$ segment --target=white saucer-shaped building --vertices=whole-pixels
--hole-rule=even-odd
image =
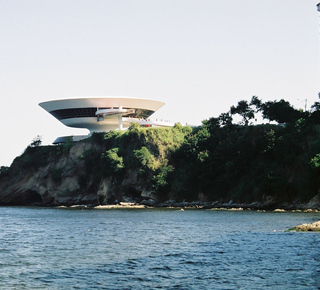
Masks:
[[[107,132],[111,130],[127,128],[133,121],[145,126],[172,126],[172,124],[164,122],[151,122],[148,118],[155,112],[163,106],[163,102],[147,99],[128,97],[85,97],[81,98],[75,98],[55,100],[40,103],[39,105],[65,125],[70,127],[79,128],[87,128],[91,133],[96,132]],[[60,143],[64,140],[58,138],[54,143]]]

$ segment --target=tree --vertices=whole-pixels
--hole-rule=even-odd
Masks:
[[[310,107],[315,111],[320,111],[320,102],[316,102]]]
[[[228,126],[232,125],[232,120],[233,120],[231,115],[229,114],[231,113],[221,113],[218,118],[219,122],[221,126]]]
[[[262,103],[262,102],[257,96],[253,96],[251,100],[250,105],[252,105],[256,107],[258,109],[255,111],[260,111]]]
[[[247,101],[243,100],[241,100],[240,102],[239,100],[237,107],[232,106],[230,109],[230,113],[233,115],[238,114],[243,118],[244,125],[246,126],[249,124],[249,120],[254,118],[254,111],[250,106]]]
[[[320,102],[315,102],[311,107],[312,111],[310,115],[309,121],[310,119],[311,123],[318,124],[320,123]]]
[[[38,135],[32,140],[32,141],[30,145],[30,147],[37,147],[41,145],[42,143],[42,137]]]
[[[139,132],[140,128],[140,127],[139,123],[135,122],[131,122],[131,123],[128,129],[130,132]]]
[[[271,121],[275,121],[281,124],[288,123],[292,123],[305,116],[304,113],[301,112],[293,108],[290,104],[290,103],[282,99],[279,101],[269,101],[265,103],[261,104],[261,108],[262,114],[264,119],[267,119]]]

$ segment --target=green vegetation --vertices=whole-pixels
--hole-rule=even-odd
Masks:
[[[296,199],[304,201],[316,195],[320,185],[319,179],[320,169],[319,106],[314,106],[312,112],[303,112],[295,109],[285,100],[263,102],[254,96],[250,101],[240,101],[236,106],[232,106],[229,112],[223,113],[218,117],[205,120],[201,126],[193,129],[176,124],[174,128],[140,128],[137,124],[133,124],[128,131],[122,132],[113,131],[106,134],[91,136],[93,140],[108,150],[100,155],[95,151],[87,152],[85,158],[87,173],[97,167],[100,175],[112,175],[122,179],[127,169],[137,169],[144,179],[144,183],[150,191],[157,193],[159,197],[164,196],[180,200],[197,200],[200,193],[210,200],[245,202],[274,198],[281,201],[292,201]],[[257,113],[273,124],[251,125],[251,120],[255,118]],[[233,121],[233,115],[239,115],[243,118],[237,125]]]
[[[51,160],[51,155],[50,153],[56,149],[54,146],[28,146],[22,155],[16,158],[13,163],[13,167],[14,171],[19,171],[22,169],[32,169],[36,170],[48,164]]]
[[[100,150],[94,149],[86,150],[81,157],[84,162],[87,179],[92,175],[97,189],[99,181],[104,177],[113,177],[119,182],[115,182],[119,185],[126,176],[128,170],[136,170],[141,178],[144,182],[144,187],[151,192],[162,193],[168,188],[168,181],[169,175],[173,170],[173,166],[170,165],[171,155],[180,148],[184,141],[186,136],[192,132],[191,127],[184,127],[178,124],[173,128],[140,128],[137,124],[133,124],[127,131],[111,131],[107,133],[96,133],[86,142],[91,142],[99,146]],[[81,183],[84,184],[83,177]]]
[[[317,194],[320,188],[320,106],[317,101],[308,112],[297,110],[284,100],[263,102],[255,96],[249,101],[241,100],[227,112],[203,122],[201,126],[194,128],[177,124],[172,128],[143,128],[134,123],[127,131],[111,131],[107,133],[95,133],[89,139],[79,142],[89,143],[79,160],[78,180],[82,191],[87,192],[97,192],[100,182],[104,178],[111,178],[118,193],[124,190],[121,184],[132,172],[136,172],[139,183],[143,189],[157,195],[160,200],[171,199],[191,201],[197,200],[200,195],[208,200],[224,202],[231,200],[235,202],[249,202],[275,199],[280,202],[307,201]],[[1,167],[0,177],[13,174],[19,169],[38,169],[62,156],[67,156],[74,143],[70,140],[63,146],[38,146],[41,140],[37,138],[26,150],[23,155],[17,158],[11,168]],[[53,181],[60,183],[63,177],[63,168],[56,167],[51,173]],[[268,124],[253,125],[251,121],[256,118],[258,113]],[[235,115],[241,116],[241,122],[235,123],[233,119]]]
[[[237,106],[232,106],[230,112],[222,114],[217,118],[212,118],[203,122],[203,124],[189,136],[174,157],[173,165],[176,169],[174,174],[180,185],[177,195],[180,199],[186,197],[190,199],[196,199],[199,192],[203,193],[210,200],[232,200],[236,202],[248,202],[265,199],[267,197],[275,198],[280,201],[307,200],[316,195],[319,188],[319,157],[320,147],[319,128],[318,109],[311,112],[302,112],[293,108],[289,103],[283,100],[263,103],[257,97],[253,97],[250,103],[246,101],[240,101]],[[260,112],[267,121],[274,121],[278,123],[252,126],[249,122]],[[239,125],[232,123],[232,116],[236,114],[242,115],[242,120]]]
[[[123,160],[123,158],[119,156],[118,155],[119,148],[113,148],[101,154],[102,174],[105,176],[109,176],[115,173],[117,173],[121,171],[124,167]]]

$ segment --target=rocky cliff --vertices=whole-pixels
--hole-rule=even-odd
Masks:
[[[139,196],[141,198],[157,198],[144,187],[137,170],[133,170],[129,169],[124,172],[121,184],[117,184],[118,181],[113,176],[101,177],[97,183],[94,175],[86,172],[85,161],[82,157],[84,153],[92,149],[101,154],[102,148],[90,142],[78,142],[73,145],[69,152],[60,153],[60,146],[44,147],[29,147],[24,154],[16,159],[13,163],[10,169],[10,174],[1,177],[0,182],[0,205],[26,205],[30,204],[45,205],[98,204],[105,204],[114,202],[116,200],[124,200]],[[40,155],[47,155],[45,163],[35,166],[33,164],[41,163],[38,159],[44,157]],[[28,157],[28,161],[24,160]]]
[[[297,125],[284,127],[272,125],[246,126],[233,125],[221,126],[215,120],[211,120],[194,129],[178,125],[173,128],[140,128],[134,125],[125,131],[112,131],[108,133],[94,134],[90,138],[75,143],[69,142],[63,145],[53,146],[41,146],[37,143],[30,144],[22,155],[16,158],[10,168],[0,168],[0,205],[26,205],[30,204],[47,205],[103,205],[124,202],[138,203],[148,205],[210,208],[215,207],[265,209],[270,210],[279,208],[288,209],[320,208],[319,190],[320,186],[320,141],[319,137],[320,125],[310,124],[302,128]]]
[[[0,175],[0,205],[26,205],[30,204],[45,205],[60,205],[87,204],[91,205],[106,204],[123,201],[130,201],[139,202],[143,200],[154,202],[158,201],[159,195],[155,193],[153,177],[167,162],[167,158],[170,153],[170,144],[166,143],[164,148],[160,138],[157,134],[158,130],[148,130],[146,136],[134,130],[123,133],[112,132],[106,135],[102,134],[96,134],[92,137],[82,141],[56,146],[28,146],[24,153],[15,159],[8,171]],[[183,132],[178,141],[179,133],[171,134],[173,129],[161,130],[161,132],[169,132],[173,147],[182,143],[184,134]],[[154,138],[158,139],[150,142]]]

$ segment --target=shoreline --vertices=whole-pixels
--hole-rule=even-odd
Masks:
[[[247,205],[241,204],[219,204],[213,203],[211,206],[206,203],[200,202],[180,203],[176,203],[170,204],[164,203],[149,205],[143,203],[129,202],[121,202],[116,204],[100,205],[83,205],[79,204],[67,205],[50,205],[44,207],[51,207],[73,209],[92,209],[99,210],[122,209],[168,209],[191,210],[204,210],[227,211],[247,211],[270,212],[286,212],[309,213],[316,213],[320,212],[320,208],[314,208],[296,207],[290,206],[290,208],[285,209],[281,207],[277,207],[273,208],[269,207],[258,207],[255,202],[255,206],[251,206],[254,204]],[[39,206],[38,204],[33,206]]]
[[[0,204],[0,207],[40,207],[57,208],[80,209],[149,209],[153,208],[176,209],[188,210],[188,209],[225,211],[249,211],[274,212],[291,212],[316,213],[320,212],[320,206],[317,204],[289,204],[263,203],[255,202],[248,204],[233,203],[205,202],[201,201],[187,202],[181,202],[169,201],[158,203],[148,200],[144,200],[140,202],[131,201],[129,202],[120,202],[112,204],[104,204],[100,205],[96,203],[90,204],[85,204],[71,203],[61,204],[51,203],[45,204],[41,203],[21,204]]]
[[[263,212],[286,213],[320,213],[320,208],[288,209],[279,208],[269,209],[265,209],[245,207],[235,207],[230,204],[226,207],[212,207],[196,205],[190,206],[179,206],[175,205],[165,206],[161,204],[161,206],[158,205],[150,206],[139,203],[131,202],[121,202],[117,204],[101,205],[83,205],[79,204],[67,205],[42,205],[38,204],[28,205],[15,205],[16,207],[37,207],[63,209],[70,210],[142,210],[146,209],[150,210],[154,209],[155,210],[159,209],[180,211],[182,212],[186,210],[200,210],[223,211],[250,211]],[[320,232],[320,220],[312,223],[306,223],[299,225],[293,227],[286,230],[286,232]],[[10,207],[10,205],[3,206],[5,205],[0,205],[0,207]]]

